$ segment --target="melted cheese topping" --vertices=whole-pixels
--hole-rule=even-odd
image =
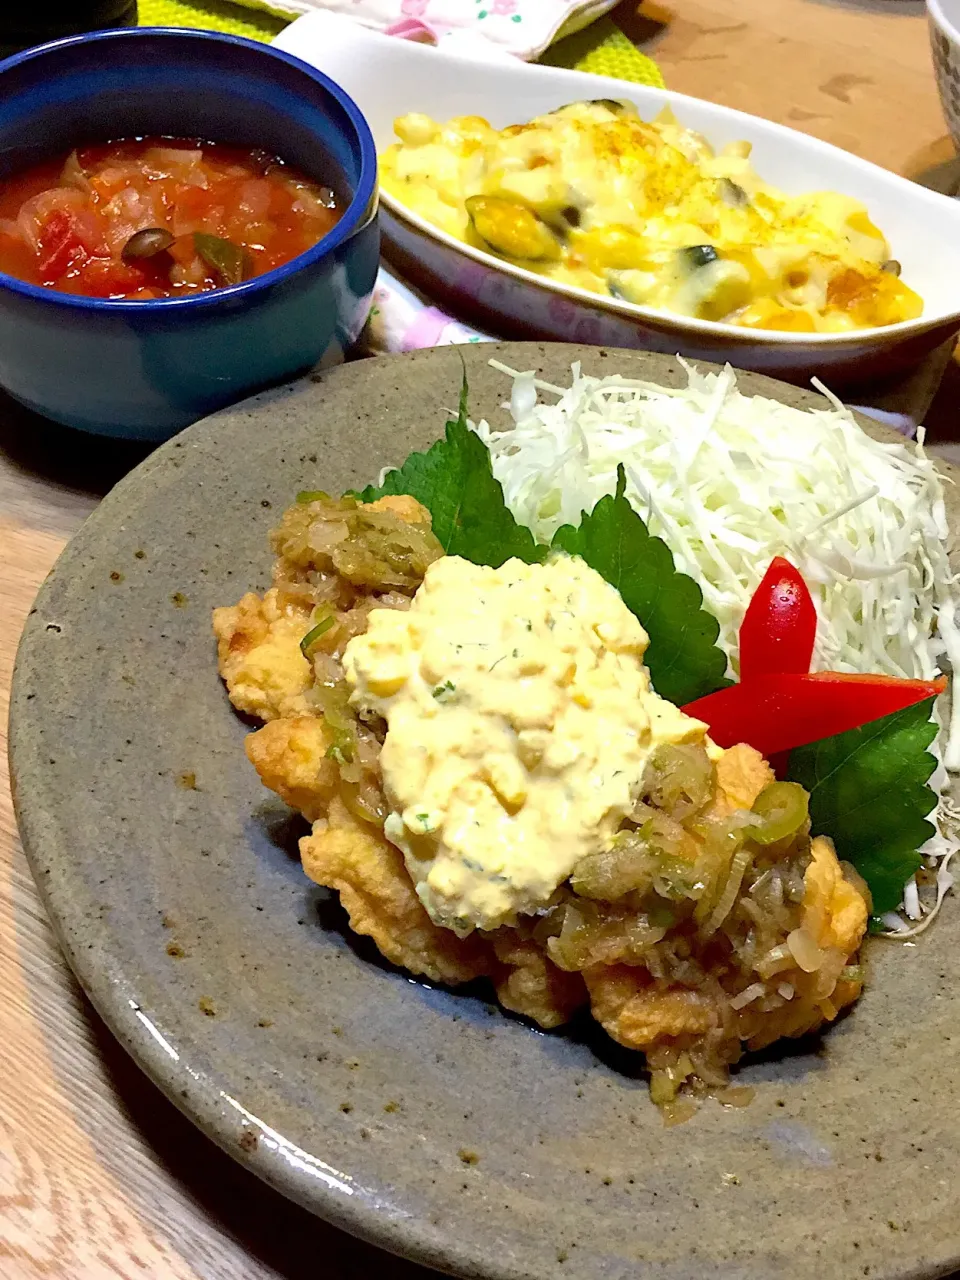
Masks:
[[[425,115],[409,114],[394,122],[399,141],[381,156],[382,187],[403,204],[454,237],[556,280],[658,309],[750,327],[794,331],[838,331],[879,326],[917,317],[923,301],[898,279],[886,241],[858,200],[828,190],[791,197],[762,182],[749,164],[750,144],[733,142],[716,155],[703,136],[683,127],[666,111],[654,122],[644,122],[630,105],[604,101],[575,103],[528,122],[496,131],[482,117],[458,117],[442,126]]]
[[[385,789],[392,810],[385,825],[386,836],[402,851],[417,892],[434,921],[464,934],[476,927],[490,930],[544,906],[583,856],[607,847],[637,798],[645,765],[657,744],[705,740],[706,727],[652,692],[643,659],[649,637],[613,587],[578,558],[557,557],[540,566],[511,560],[496,570],[455,557],[444,557],[430,566],[409,611],[373,610],[367,631],[348,644],[343,663],[355,706],[384,716],[389,726],[380,759]]]

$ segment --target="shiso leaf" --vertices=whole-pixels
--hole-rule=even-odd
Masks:
[[[694,580],[676,569],[671,552],[661,538],[650,535],[645,524],[625,496],[625,472],[619,467],[616,494],[603,497],[589,513],[583,513],[579,527],[563,526],[555,533],[552,546],[580,557],[614,586],[648,633],[651,642],[645,657],[655,692],[679,706],[726,686],[726,657],[717,645],[719,622],[702,608],[702,593]]]
[[[918,850],[935,832],[926,816],[936,807],[937,797],[927,783],[937,762],[927,749],[937,735],[937,725],[931,719],[933,699],[929,699],[857,728],[792,751],[787,775],[810,792],[811,834],[830,836],[840,858],[853,864],[870,887],[875,916],[897,909],[903,897],[903,885],[924,862]]]
[[[387,495],[411,495],[431,512],[433,531],[447,555],[459,556],[476,564],[498,567],[512,557],[531,563],[543,561],[549,549],[536,544],[530,531],[516,521],[505,505],[501,484],[493,477],[489,450],[468,425],[467,410],[468,383],[464,372],[457,418],[446,423],[445,437],[422,453],[412,453],[400,468],[388,472],[381,485],[367,487],[357,496],[366,503]]]

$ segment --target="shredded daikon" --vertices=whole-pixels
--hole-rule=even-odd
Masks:
[[[491,360],[491,365],[514,379],[510,403],[514,429],[494,432],[484,420],[474,427],[490,448],[494,473],[515,516],[546,543],[561,525],[574,524],[605,495],[615,492],[618,463],[625,465],[626,495],[650,528],[668,544],[677,565],[701,585],[705,608],[718,619],[730,676],[737,676],[738,632],[748,602],[774,555],[785,555],[802,571],[815,602],[818,622],[812,669],[884,673],[907,678],[931,679],[943,668],[960,671],[960,593],[948,560],[943,478],[924,451],[922,428],[915,444],[873,441],[839,400],[818,382],[824,406],[803,411],[763,397],[742,395],[733,369],[704,374],[680,359],[687,385],[671,387],[615,375],[597,379],[572,366],[572,385],[564,389]],[[915,881],[905,891],[907,922],[896,916],[898,936],[913,935],[928,924],[953,881],[946,867],[954,851],[957,814],[943,795],[948,770],[960,770],[960,697],[938,741],[940,766],[930,783],[943,798],[936,814],[937,833],[922,850],[935,870],[935,901],[923,903]]]

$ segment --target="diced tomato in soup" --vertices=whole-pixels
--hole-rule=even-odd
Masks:
[[[140,300],[182,296],[221,287],[270,271],[313,247],[336,223],[343,214],[332,191],[265,153],[216,144],[161,138],[146,138],[85,147],[0,181],[0,270],[28,283],[91,297]]]

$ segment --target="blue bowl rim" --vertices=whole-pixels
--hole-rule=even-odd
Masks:
[[[280,60],[319,83],[344,110],[355,130],[361,154],[360,175],[353,198],[338,223],[316,245],[282,265],[250,280],[188,296],[146,300],[93,298],[32,285],[0,270],[0,286],[30,299],[77,310],[142,313],[159,309],[209,308],[227,300],[242,299],[293,276],[323,258],[370,223],[376,214],[377,172],[376,145],[365,117],[349,94],[323,72],[294,56],[259,41],[226,33],[174,27],[141,27],[112,29],[86,33],[45,43],[0,61],[0,75],[14,67],[42,58],[54,51],[95,42],[134,41],[147,37],[226,44],[246,48],[266,57]]]

